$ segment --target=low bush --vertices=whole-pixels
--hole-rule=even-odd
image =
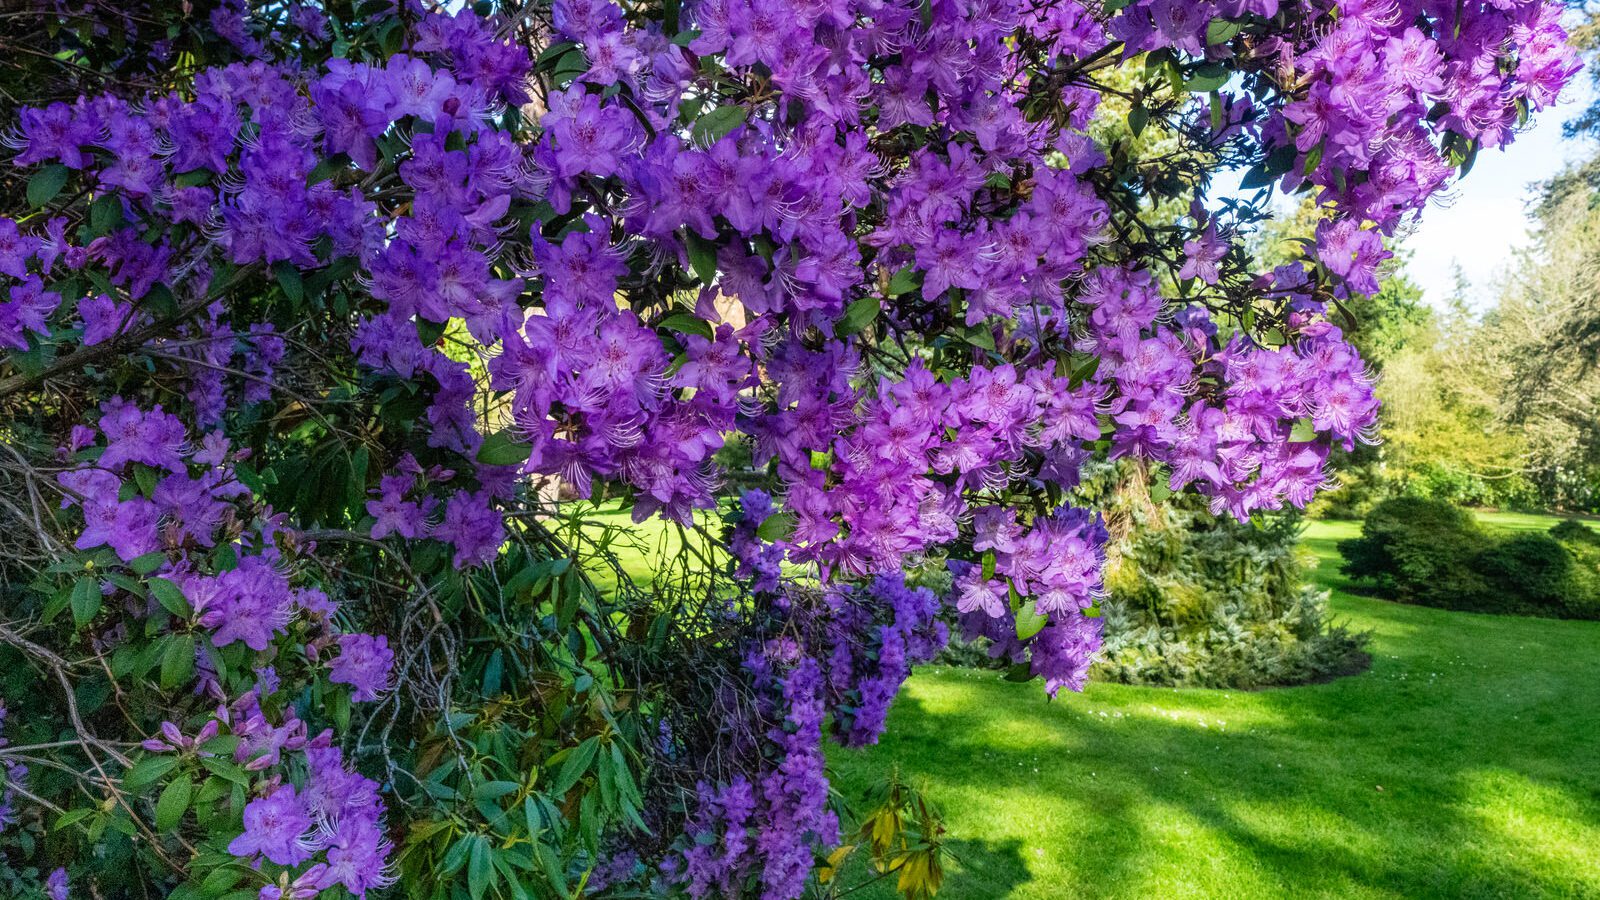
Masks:
[[[1099,603],[1104,622],[1104,645],[1091,673],[1095,679],[1134,684],[1242,689],[1313,682],[1364,669],[1369,660],[1363,648],[1367,637],[1329,623],[1327,593],[1305,584],[1298,518],[1277,518],[1264,527],[1211,517],[1200,505],[1179,497],[1159,505],[1128,503],[1126,496],[1112,505],[1127,519],[1116,558],[1108,567],[1107,594]],[[956,665],[999,667],[1004,664],[990,659],[986,640],[971,644],[953,639],[940,661]]]
[[[1364,521],[1361,537],[1341,542],[1339,549],[1345,560],[1343,571],[1391,598],[1420,605],[1479,612],[1576,618],[1600,618],[1600,535],[1573,519],[1558,525],[1547,534],[1494,535],[1481,528],[1469,513],[1443,501],[1406,497],[1380,503]]]
[[[1108,596],[1100,603],[1105,619],[1105,645],[1093,672],[1102,679],[1123,683],[1228,688],[1248,688],[1313,682],[1361,670],[1367,665],[1366,636],[1329,622],[1327,592],[1305,584],[1299,517],[1280,517],[1259,525],[1214,518],[1200,510],[1168,507],[1136,527],[1108,576]]]
[[[1362,537],[1341,542],[1338,548],[1345,561],[1343,571],[1348,575],[1371,582],[1379,592],[1427,605],[1459,607],[1464,598],[1480,598],[1486,593],[1486,586],[1470,563],[1489,546],[1490,538],[1468,513],[1446,502],[1405,496],[1382,502],[1365,518]]]

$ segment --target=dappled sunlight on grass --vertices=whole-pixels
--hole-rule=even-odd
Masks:
[[[1488,846],[1507,846],[1528,860],[1531,868],[1554,873],[1564,872],[1573,875],[1569,883],[1575,897],[1600,882],[1600,819],[1596,819],[1580,797],[1571,792],[1514,772],[1496,769],[1467,774],[1460,809],[1482,826]]]
[[[1325,896],[1387,898],[1429,896],[1600,897],[1600,758],[1593,752],[1600,729],[1600,623],[1486,616],[1408,606],[1335,592],[1333,611],[1356,628],[1374,632],[1372,670],[1324,685],[1254,692],[1144,688],[1100,683],[1047,704],[1038,683],[1010,684],[994,673],[931,666],[918,671],[898,702],[880,748],[832,753],[841,792],[853,797],[886,765],[897,764],[913,779],[923,779],[971,866],[955,866],[942,898]],[[1306,542],[1317,552],[1357,533],[1357,523],[1313,523]],[[873,888],[857,894],[886,900],[892,893]]]

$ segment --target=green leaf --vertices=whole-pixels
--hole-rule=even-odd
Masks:
[[[179,187],[192,187],[206,184],[211,181],[212,174],[208,169],[200,168],[182,173],[173,178],[173,183]]]
[[[588,60],[582,50],[574,46],[560,56],[555,65],[552,74],[553,81],[559,86],[564,87],[588,70],[589,66]]]
[[[1140,104],[1132,107],[1129,112],[1128,121],[1131,132],[1137,138],[1147,126],[1150,118],[1149,110],[1144,105]]]
[[[757,536],[763,540],[770,542],[788,541],[794,533],[797,523],[794,514],[786,511],[774,512],[761,522],[757,529]]]
[[[913,290],[917,287],[916,273],[912,266],[906,265],[894,273],[889,282],[886,293],[891,298],[900,296]]]
[[[201,745],[200,749],[208,753],[219,755],[227,754],[231,755],[241,742],[239,737],[232,735],[219,735],[210,739]]]
[[[1308,175],[1314,171],[1320,163],[1325,151],[1326,139],[1319,141],[1306,155],[1302,168],[1302,174]]]
[[[474,835],[468,866],[468,876],[469,892],[473,900],[481,900],[489,884],[498,878],[493,865],[493,851],[484,835]]]
[[[29,179],[26,190],[27,200],[31,208],[42,208],[58,195],[65,184],[70,170],[63,164],[52,164],[41,169]]]
[[[1186,90],[1197,93],[1202,93],[1220,89],[1229,81],[1230,73],[1226,68],[1217,63],[1206,63],[1199,66],[1183,85]]]
[[[566,794],[582,777],[590,769],[599,747],[599,736],[591,736],[581,743],[568,755],[550,789],[550,795],[557,798]]]
[[[116,194],[106,193],[96,198],[90,208],[90,233],[94,236],[105,235],[121,224],[124,218],[121,200]]]
[[[964,335],[966,342],[972,345],[992,352],[997,349],[992,331],[982,325],[975,325],[967,328]]]
[[[163,689],[170,690],[185,684],[189,681],[193,674],[195,666],[195,637],[191,634],[175,634],[168,637],[166,647],[162,654],[159,683]]]
[[[151,467],[137,463],[133,467],[133,473],[140,492],[146,498],[152,497],[157,485],[157,473]]]
[[[102,608],[103,597],[98,580],[94,578],[85,576],[77,581],[73,588],[70,603],[76,625],[81,627],[89,623]]]
[[[52,830],[60,830],[77,822],[96,812],[95,808],[85,807],[78,807],[67,811],[60,815],[52,826]]]
[[[151,754],[141,759],[130,768],[123,778],[123,786],[127,791],[138,792],[154,783],[177,766],[179,760],[175,755],[161,754]]]
[[[686,245],[692,270],[703,284],[709,286],[715,280],[717,269],[715,244],[691,231],[686,231]]]
[[[698,146],[708,146],[725,136],[745,120],[747,113],[745,107],[734,105],[719,106],[699,117],[694,123],[691,130],[692,139]]]
[[[490,781],[477,784],[473,794],[474,801],[492,801],[516,792],[521,789],[521,783],[510,781]]]
[[[1026,682],[1031,681],[1034,677],[1029,663],[1024,662],[1012,665],[1007,671],[1005,675],[1005,680],[1012,682]]]
[[[166,553],[157,551],[136,557],[126,564],[138,575],[147,575],[157,569],[167,561]]]
[[[149,589],[161,605],[171,613],[181,619],[188,620],[193,614],[193,610],[178,586],[165,578],[155,577],[148,580]]]
[[[199,762],[207,770],[241,788],[248,788],[251,783],[250,778],[241,767],[224,758],[219,757],[202,757]]]
[[[274,265],[274,271],[278,283],[287,298],[297,306],[304,301],[304,286],[300,272],[290,263],[286,261],[281,261]]]
[[[1025,600],[1015,614],[1015,629],[1018,640],[1027,640],[1040,632],[1048,622],[1048,616],[1039,614],[1036,608],[1036,604]]]
[[[503,466],[518,465],[528,460],[531,455],[531,443],[522,440],[508,431],[500,431],[486,437],[477,454],[477,461],[487,465]]]
[[[417,316],[416,323],[419,339],[424,346],[433,346],[443,334],[446,327],[445,323],[439,323]]]
[[[699,335],[708,339],[713,337],[714,333],[710,324],[703,319],[688,313],[679,312],[668,316],[657,324],[656,328],[664,328],[674,332]]]
[[[841,336],[855,334],[863,331],[876,320],[881,309],[880,299],[869,294],[853,302],[848,306],[836,329],[836,333]]]
[[[1069,382],[1070,386],[1075,389],[1094,376],[1100,364],[1101,357],[1093,356],[1072,372]]]
[[[1207,25],[1206,41],[1209,46],[1228,42],[1238,35],[1242,29],[1241,23],[1223,18],[1215,18]]]
[[[1272,174],[1265,162],[1254,166],[1247,171],[1240,184],[1241,190],[1253,190],[1263,188],[1271,185],[1281,176]]]
[[[193,786],[188,776],[180,776],[168,784],[161,794],[156,805],[155,823],[158,831],[167,831],[177,826],[188,807],[193,793]]]

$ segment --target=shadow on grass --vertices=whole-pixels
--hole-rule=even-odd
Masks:
[[[979,885],[997,897],[1007,896],[1030,878],[1023,860],[1024,843],[1021,839],[1011,838],[995,841],[956,838],[949,841],[946,846],[954,862],[947,877]]]
[[[1034,685],[1012,685],[946,670],[918,676],[897,705],[882,746],[861,758],[839,753],[834,761],[845,783],[865,784],[875,766],[897,762],[943,808],[953,838],[974,844],[947,880],[946,898],[1355,896],[1368,897],[1600,897],[1600,868],[1591,849],[1600,838],[1600,770],[1583,750],[1600,731],[1593,702],[1593,681],[1497,685],[1485,669],[1448,670],[1443,657],[1417,646],[1418,660],[1390,652],[1379,671],[1330,685],[1251,694],[1092,686],[1089,693],[1045,706]],[[1231,714],[1249,725],[1231,731],[1221,723]],[[1532,641],[1521,646],[1536,659],[1545,648]],[[1538,699],[1521,704],[1515,695],[1523,689]],[[893,897],[887,885],[863,895]]]

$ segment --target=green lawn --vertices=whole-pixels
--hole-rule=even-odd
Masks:
[[[956,856],[941,898],[1188,897],[1600,897],[1600,623],[1497,617],[1406,606],[1339,592],[1335,541],[1357,533],[1358,523],[1313,523],[1305,542],[1322,560],[1315,577],[1334,590],[1334,610],[1357,628],[1374,632],[1372,670],[1324,685],[1256,692],[1158,689],[1099,684],[1047,704],[1039,684],[1011,684],[990,673],[931,666],[918,671],[895,707],[883,743],[870,751],[833,753],[838,788],[853,799],[883,766],[898,764],[943,808]],[[1484,520],[1506,528],[1547,528],[1555,519],[1489,513]],[[888,898],[892,892],[874,887],[854,896]]]

